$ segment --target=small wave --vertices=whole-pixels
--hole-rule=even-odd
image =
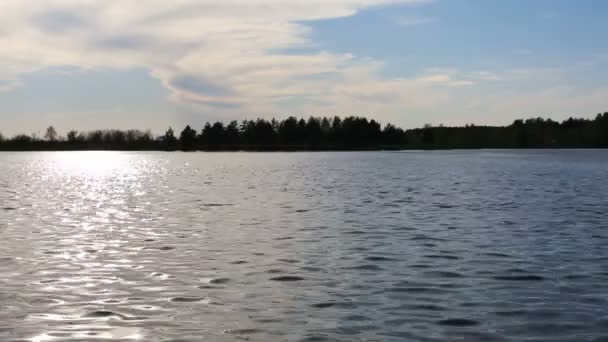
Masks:
[[[425,275],[432,276],[432,277],[449,278],[460,278],[464,276],[460,273],[448,271],[430,271],[425,273]]]
[[[543,281],[545,278],[541,276],[535,275],[517,275],[515,276],[495,276],[494,278],[495,280],[512,281]]]
[[[370,320],[370,318],[366,316],[353,314],[355,315],[349,315],[343,318],[346,320],[349,321],[359,322],[366,321]]]
[[[483,253],[480,255],[492,257],[508,258],[512,258],[512,256],[508,254],[494,252],[491,252],[487,253]]]
[[[166,251],[175,249],[176,248],[172,246],[168,246],[154,247],[148,246],[143,248],[146,250],[155,250]]]
[[[438,255],[434,254],[432,255],[424,255],[424,257],[428,258],[439,259],[452,260],[456,260],[460,259],[460,257],[449,255]]]
[[[382,270],[382,267],[372,264],[365,264],[361,265],[349,267],[346,267],[346,269],[355,270],[361,270],[374,271],[378,271]]]
[[[201,297],[175,297],[170,299],[171,302],[183,303],[187,303],[202,302],[206,300],[205,298]]]
[[[443,311],[447,309],[443,306],[431,304],[408,304],[410,305],[405,305],[400,307],[400,309],[414,310],[429,311]]]
[[[285,263],[293,264],[298,263],[300,263],[300,260],[292,259],[280,258],[282,259],[278,259],[278,261]]]
[[[591,276],[588,275],[582,274],[572,274],[570,275],[565,275],[562,279],[573,280],[587,279]]]
[[[323,269],[318,267],[310,266],[302,266],[304,267],[300,267],[300,269],[309,272],[319,272],[323,271]]]
[[[445,239],[441,238],[431,237],[423,234],[419,234],[410,238],[410,240],[415,241],[446,241]]]
[[[437,322],[439,325],[454,326],[458,326],[462,327],[469,326],[474,326],[479,324],[479,322],[474,320],[458,318],[455,318],[451,319],[447,319],[441,320]]]
[[[496,311],[494,314],[498,316],[506,317],[510,317],[523,316],[527,314],[528,313],[524,310],[507,310],[503,311]]]
[[[402,293],[421,293],[438,294],[442,294],[450,292],[448,290],[431,287],[394,287],[390,289],[388,289],[389,292]]]
[[[284,273],[286,272],[280,269],[270,269],[266,271],[265,272],[265,273],[272,274]]]
[[[214,278],[209,281],[210,284],[225,284],[231,281],[229,278]]]
[[[301,281],[305,279],[303,277],[295,276],[277,276],[279,277],[274,277],[269,279],[273,281],[286,282],[292,282]]]
[[[370,257],[366,257],[365,260],[370,261],[380,262],[381,261],[396,261],[398,260],[393,258],[381,256],[368,256]]]
[[[240,329],[228,330],[224,333],[230,334],[237,335],[245,335],[258,334],[263,332],[262,330],[253,328],[249,328],[251,329]]]
[[[345,234],[354,235],[363,235],[368,234],[368,232],[360,230],[353,230],[345,232]]]
[[[236,265],[243,264],[249,263],[247,261],[243,260],[238,260],[236,261],[230,262],[230,264]]]
[[[82,316],[84,318],[116,318],[122,320],[135,320],[142,319],[137,317],[132,317],[122,314],[108,310],[98,310],[96,311],[90,312]]]

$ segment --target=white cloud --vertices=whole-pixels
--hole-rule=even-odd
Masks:
[[[528,70],[497,72],[487,70],[463,71],[456,69],[431,69],[409,78],[388,78],[382,74],[383,62],[357,57],[350,54],[325,51],[295,54],[282,54],[276,51],[299,47],[315,48],[305,21],[349,16],[369,7],[385,5],[423,3],[428,0],[226,0],[220,1],[200,0],[1,0],[0,8],[0,90],[16,86],[23,74],[50,67],[69,65],[84,68],[145,68],[169,90],[173,101],[187,107],[233,117],[235,113],[249,115],[294,113],[307,114],[372,114],[379,119],[403,122],[403,114],[436,113],[450,111],[482,111],[503,102],[497,96],[492,103],[475,99],[465,92],[489,82],[531,78]],[[424,24],[436,21],[435,17],[402,17],[401,24],[407,26]],[[437,121],[447,121],[438,116]],[[503,113],[510,108],[502,107]],[[420,122],[410,121],[414,126]]]
[[[444,74],[435,74],[433,75],[425,76],[418,79],[423,82],[442,83],[449,82],[451,79],[450,75]]]
[[[459,81],[453,81],[448,83],[449,86],[453,87],[457,87],[470,86],[475,85],[475,83],[474,81],[466,80],[461,80]]]
[[[124,68],[148,68],[171,92],[171,98],[177,102],[195,104],[203,108],[239,108],[243,111],[256,111],[275,112],[282,109],[274,103],[285,97],[301,96],[318,97],[320,101],[335,91],[348,75],[362,69],[361,86],[375,82],[375,71],[366,68],[376,62],[357,58],[349,54],[339,54],[322,51],[297,55],[272,52],[282,49],[311,46],[308,28],[303,21],[350,16],[362,9],[374,6],[428,2],[424,0],[281,0],[225,0],[221,2],[206,0],[146,0],[42,0],[25,2],[21,0],[3,0],[0,4],[0,79],[6,88],[25,73],[60,65],[74,65],[85,69],[99,67]]]

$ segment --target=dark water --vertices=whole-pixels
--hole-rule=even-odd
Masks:
[[[604,341],[608,339],[608,151],[474,151],[470,152],[344,153],[220,153],[214,154],[86,152],[64,153],[0,153],[0,341],[391,341]]]

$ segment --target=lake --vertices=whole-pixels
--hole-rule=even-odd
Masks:
[[[0,153],[0,340],[5,341],[434,341],[596,341],[608,339],[608,151],[601,150],[482,151],[298,153],[190,153],[90,152]]]

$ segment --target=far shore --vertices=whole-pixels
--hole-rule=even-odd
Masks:
[[[256,151],[260,152],[279,151],[346,151],[421,150],[486,149],[608,148],[608,112],[596,115],[594,119],[570,118],[561,122],[540,118],[516,120],[509,126],[478,126],[473,124],[456,127],[426,125],[422,128],[409,129],[405,130],[389,123],[383,126],[374,120],[363,117],[311,117],[307,119],[290,117],[282,121],[262,119],[213,123],[206,123],[202,129],[197,130],[188,125],[177,135],[171,127],[163,134],[156,136],[150,132],[135,129],[123,130],[116,129],[81,132],[71,130],[64,136],[59,135],[53,126],[49,126],[43,137],[21,134],[5,139],[0,133],[0,151],[72,151],[95,150],[132,151]]]

